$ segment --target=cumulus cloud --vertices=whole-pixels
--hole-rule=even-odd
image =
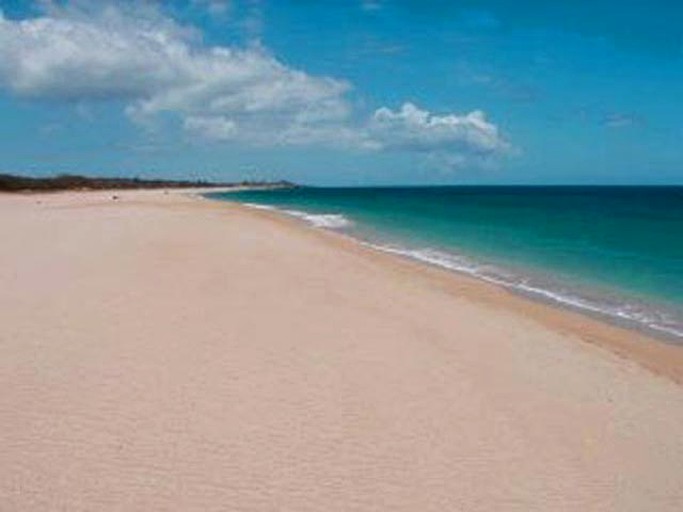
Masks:
[[[187,126],[197,127],[200,119],[205,127],[212,123],[214,127],[225,118],[255,134],[269,130],[278,133],[291,127],[338,122],[346,117],[349,110],[344,96],[350,87],[346,82],[325,77],[316,77],[286,66],[260,47],[244,49],[204,45],[196,32],[181,26],[155,9],[143,8],[131,13],[109,5],[102,9],[52,9],[50,15],[19,21],[0,19],[0,83],[17,95],[32,98],[88,100],[117,98],[128,101],[127,113],[135,120],[144,120],[163,112],[179,114]]]
[[[478,110],[462,115],[453,114],[437,115],[421,109],[411,103],[405,103],[400,110],[394,111],[385,107],[378,109],[374,114],[369,126],[370,137],[382,148],[392,148],[425,152],[437,151],[485,156],[506,152],[510,146],[501,135],[497,126],[487,120],[485,114]]]
[[[118,11],[112,8],[102,11],[97,19],[86,18],[84,13],[51,8],[50,15],[21,21],[13,21],[0,17],[0,79],[5,86],[18,95],[27,97],[80,99],[122,97],[134,98],[149,94],[155,89],[170,85],[178,79],[176,66],[172,60],[181,49],[169,42],[186,37],[176,26],[163,20],[134,20],[134,26]]]
[[[230,140],[235,138],[238,130],[236,122],[223,116],[201,117],[189,116],[184,121],[184,128],[189,132],[195,134],[201,138],[217,141],[223,141]]]
[[[59,7],[52,4],[42,16],[21,20],[0,19],[0,86],[21,97],[62,101],[119,100],[132,120],[146,125],[169,114],[189,136],[217,142],[235,141],[260,145],[301,145],[320,144],[342,146],[363,150],[405,150],[440,155],[451,162],[503,155],[509,147],[496,126],[479,110],[463,115],[452,114],[436,115],[407,102],[397,112],[383,106],[365,121],[352,111],[348,96],[351,86],[347,81],[329,77],[314,76],[283,64],[259,44],[244,48],[206,45],[198,30],[180,24],[152,4],[97,4],[83,1]],[[221,6],[229,2],[208,2]]]

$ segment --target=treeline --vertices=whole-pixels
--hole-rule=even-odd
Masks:
[[[87,190],[132,189],[179,188],[218,188],[243,186],[266,187],[288,187],[295,186],[291,183],[284,181],[271,182],[255,181],[244,181],[236,183],[213,182],[202,180],[172,180],[156,179],[91,177],[76,175],[64,174],[52,177],[39,178],[6,174],[0,174],[0,192],[35,192]]]

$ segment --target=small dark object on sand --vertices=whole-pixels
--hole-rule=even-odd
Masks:
[[[116,195],[112,195],[112,200],[118,200],[119,198],[120,197]]]

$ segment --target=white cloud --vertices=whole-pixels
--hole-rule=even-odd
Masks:
[[[193,4],[206,9],[212,16],[221,17],[226,15],[230,11],[231,5],[230,0],[192,0]]]
[[[84,12],[56,11],[52,8],[53,15],[19,21],[0,19],[0,81],[17,95],[40,98],[75,98],[79,99],[121,97],[137,97],[151,93],[153,89],[172,84],[179,77],[171,58],[180,48],[167,42],[181,37],[178,27],[168,23],[135,22],[135,26],[130,26],[120,13],[113,9],[105,9],[96,20],[86,18]]]
[[[376,110],[369,125],[369,135],[381,148],[408,150],[423,152],[444,152],[472,156],[488,156],[505,153],[510,149],[510,145],[501,135],[497,126],[487,120],[484,113],[477,110],[464,115],[448,114],[440,116],[421,109],[410,103],[405,103],[400,110],[393,111],[385,107]]]
[[[226,119],[254,133],[281,132],[291,127],[333,123],[345,119],[349,110],[344,96],[350,87],[346,82],[324,77],[316,77],[286,66],[259,47],[244,49],[204,45],[196,32],[181,26],[152,8],[137,8],[133,13],[108,5],[100,9],[67,8],[51,10],[49,15],[20,21],[0,19],[0,83],[17,95],[32,98],[88,100],[117,98],[128,101],[127,111],[132,118],[143,121],[163,112],[177,113],[190,126],[196,126],[197,119]]]
[[[257,145],[331,145],[364,150],[403,150],[420,152],[438,160],[456,162],[490,159],[507,152],[509,145],[482,112],[436,115],[407,102],[397,112],[385,107],[376,110],[368,121],[355,121],[347,95],[352,86],[344,80],[314,76],[285,65],[258,44],[244,48],[206,45],[196,29],[180,25],[152,4],[98,4],[82,0],[63,7],[50,3],[43,16],[17,21],[0,17],[0,85],[20,97],[66,101],[120,100],[131,120],[144,124],[154,124],[160,117],[176,119],[189,136],[217,142],[237,141]],[[228,2],[208,2],[222,5]]]
[[[201,117],[189,116],[184,121],[184,127],[188,132],[196,135],[202,138],[215,141],[225,141],[234,139],[237,135],[238,129],[236,122],[223,116]]]

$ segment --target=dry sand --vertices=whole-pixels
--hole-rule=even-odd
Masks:
[[[683,362],[680,349],[581,317],[520,299],[498,289],[365,249],[343,238],[261,212],[159,192],[117,192],[120,201],[100,192],[0,197],[0,511],[182,510],[397,511],[683,511]]]

